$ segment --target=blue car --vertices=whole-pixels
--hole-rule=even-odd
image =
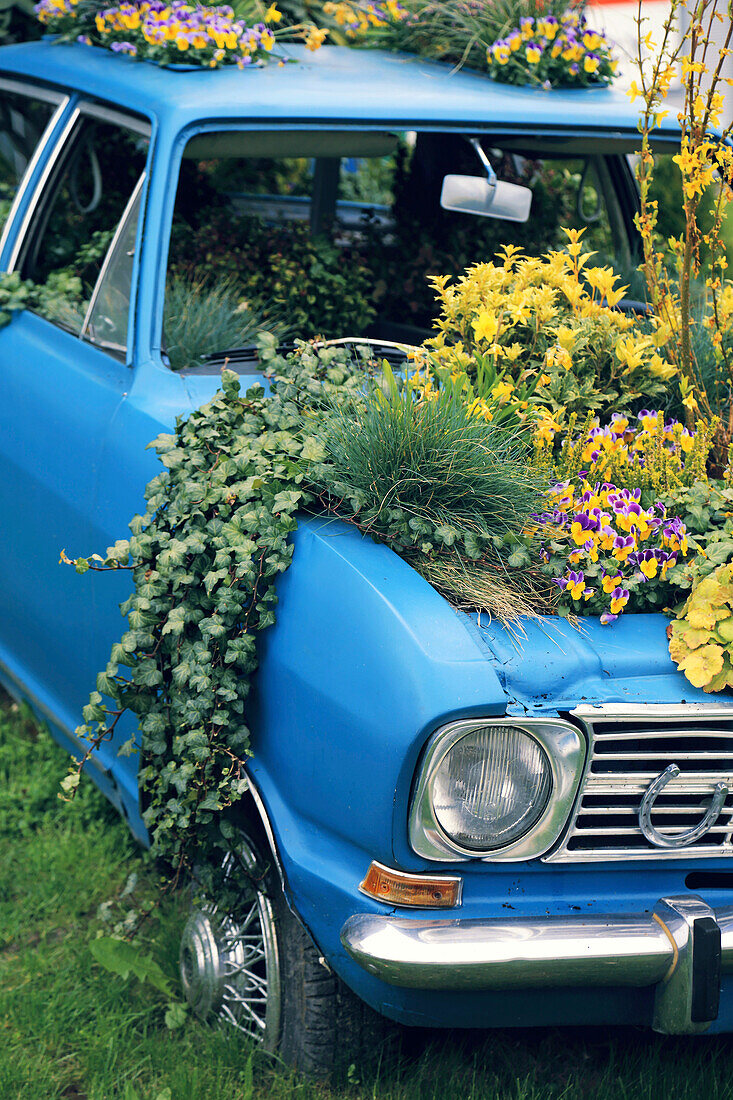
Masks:
[[[278,584],[278,624],[264,632],[248,717],[254,750],[238,815],[241,859],[230,869],[257,885],[247,916],[222,912],[215,900],[191,914],[180,949],[185,995],[200,1014],[220,1018],[303,1070],[320,1073],[371,1048],[380,1017],[408,1025],[460,1028],[569,1024],[637,1024],[670,1034],[733,1031],[733,714],[730,700],[695,691],[669,661],[662,615],[624,615],[611,627],[549,618],[527,624],[523,636],[454,608],[391,550],[338,523],[304,516],[296,533],[294,563]],[[32,308],[16,314],[0,334],[0,677],[9,692],[28,701],[72,755],[85,749],[74,734],[83,707],[122,625],[117,605],[129,595],[124,573],[90,580],[58,565],[61,550],[80,556],[123,539],[158,463],[145,444],[214,395],[224,362],[254,382],[261,372],[251,343],[186,352],[175,281],[194,287],[206,263],[239,276],[253,260],[246,233],[260,241],[257,264],[281,262],[280,236],[305,243],[330,227],[333,265],[375,233],[385,246],[406,238],[400,223],[407,203],[416,235],[403,264],[416,285],[431,269],[421,227],[482,248],[509,242],[548,248],[560,219],[579,219],[593,248],[630,270],[638,254],[635,184],[629,158],[638,145],[637,116],[624,95],[609,89],[548,92],[495,84],[483,76],[401,56],[328,47],[312,55],[293,47],[297,63],[254,70],[171,71],[85,46],[43,42],[0,49],[0,265],[43,288]],[[420,342],[431,323],[421,292],[388,279],[353,330],[332,334],[365,339],[399,365],[405,344]],[[116,752],[132,729],[124,723],[91,757],[86,770],[146,844],[135,757]],[[669,118],[654,132],[659,152],[675,153],[680,136]],[[303,301],[318,327],[326,285]],[[286,297],[299,289],[296,277],[279,276]]]

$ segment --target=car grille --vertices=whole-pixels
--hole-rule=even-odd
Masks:
[[[588,736],[589,752],[584,779],[571,823],[558,848],[544,858],[549,862],[569,862],[640,859],[653,860],[727,855],[733,851],[733,705],[644,706],[631,711],[620,705],[609,704],[599,707],[581,706],[570,716],[581,723]],[[640,803],[649,785],[673,762],[680,768],[680,776],[669,781],[653,804],[651,823],[661,834],[672,835],[692,828],[703,819],[717,782],[723,781],[731,789],[720,816],[702,838],[680,849],[658,848],[647,840],[640,830],[638,818]]]

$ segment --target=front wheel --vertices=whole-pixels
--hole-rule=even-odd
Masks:
[[[360,1066],[380,1056],[386,1032],[386,1022],[359,999],[321,962],[316,946],[287,905],[277,871],[252,838],[242,832],[239,843],[239,862],[248,879],[242,883],[243,896],[250,898],[238,913],[221,912],[215,901],[192,912],[183,932],[180,951],[181,980],[187,1001],[201,1018],[216,1019],[260,1043],[267,1052],[278,1055],[285,1063],[313,1077],[333,1078],[354,1063]],[[234,860],[229,865],[234,874]]]

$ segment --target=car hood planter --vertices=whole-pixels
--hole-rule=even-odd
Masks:
[[[278,583],[277,625],[264,632],[247,715],[254,751],[236,824],[247,889],[258,895],[246,919],[199,910],[184,940],[182,974],[191,1002],[255,1034],[301,1068],[324,1072],[347,1046],[336,1022],[348,1001],[350,1028],[366,1003],[396,1021],[445,1027],[637,1023],[671,1033],[733,1030],[731,962],[731,799],[717,788],[733,786],[733,720],[728,699],[695,691],[669,663],[663,615],[624,615],[612,626],[556,619],[527,622],[518,633],[455,610],[397,555],[337,521],[304,517],[294,534],[294,562]],[[122,539],[159,464],[146,445],[215,394],[226,352],[218,347],[209,366],[190,374],[170,371],[162,351],[166,266],[184,150],[195,135],[263,142],[250,157],[278,156],[336,162],[370,155],[358,143],[366,132],[481,137],[510,156],[590,157],[608,189],[613,247],[632,253],[635,194],[626,156],[638,143],[635,113],[624,96],[608,89],[547,92],[496,84],[484,76],[374,51],[325,48],[294,65],[257,71],[169,72],[86,47],[42,43],[0,50],[0,91],[24,124],[6,135],[19,151],[12,206],[0,243],[1,265],[37,282],[53,273],[51,258],[82,248],[95,278],[78,324],[26,310],[0,332],[0,506],[7,530],[0,551],[0,676],[14,695],[27,699],[71,752],[84,750],[74,732],[95,676],[120,633],[118,606],[130,593],[126,574],[86,582],[57,564],[62,547],[72,556]],[[138,758],[116,752],[135,732],[128,716],[89,761],[88,772],[146,841],[137,785]],[[311,217],[337,210],[328,164],[319,166]],[[259,378],[257,363],[238,349],[243,388]],[[496,833],[481,836],[481,805],[496,805]],[[679,136],[668,118],[654,135],[671,152]],[[311,993],[316,986],[329,1001],[327,1028]],[[317,138],[309,153],[292,136]],[[312,1055],[314,1034],[327,1054]],[[114,206],[111,226],[99,221]]]

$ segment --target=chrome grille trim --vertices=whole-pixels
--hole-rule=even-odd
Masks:
[[[542,858],[544,862],[568,863],[631,860],[674,860],[719,857],[733,854],[733,700],[721,700],[714,703],[665,705],[645,704],[633,708],[623,704],[578,707],[569,715],[583,727],[588,741],[588,754],[576,804],[564,834],[556,848]],[[719,818],[700,840],[682,849],[655,848],[643,835],[637,822],[640,802],[649,785],[671,763],[679,764],[681,775],[671,781],[655,801],[651,819],[660,832],[674,834],[694,825],[703,816],[718,781],[725,781],[731,789]]]

